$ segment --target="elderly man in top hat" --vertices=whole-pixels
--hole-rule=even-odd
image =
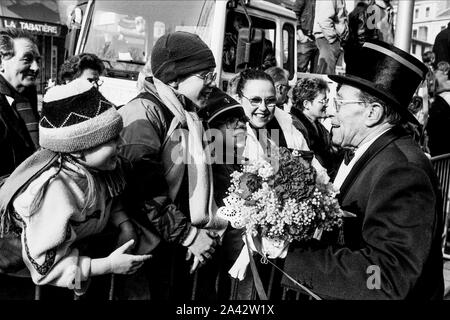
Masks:
[[[127,197],[130,212],[135,214],[135,221],[141,234],[138,252],[149,252],[156,248],[153,261],[148,272],[153,277],[152,288],[160,287],[162,291],[155,291],[160,299],[189,296],[188,274],[189,270],[184,262],[185,256],[194,256],[191,272],[200,264],[211,258],[218,241],[217,234],[224,231],[228,223],[215,217],[216,205],[213,198],[213,183],[211,166],[203,144],[203,125],[197,114],[200,109],[204,108],[214,86],[216,64],[212,52],[204,42],[195,34],[180,31],[166,34],[159,38],[153,48],[151,56],[151,67],[153,76],[146,78],[143,84],[143,91],[134,99],[119,110],[124,120],[122,155],[131,161],[133,169],[128,182],[130,187]],[[161,239],[166,240],[160,245]],[[178,269],[171,271],[174,266]]]
[[[344,218],[344,246],[335,245],[295,248],[286,257],[285,271],[322,298],[341,299],[443,299],[443,280],[441,242],[443,223],[439,202],[438,182],[429,161],[420,149],[403,130],[401,124],[406,121],[414,121],[413,116],[407,112],[407,106],[419,84],[425,76],[427,69],[422,63],[400,49],[382,42],[370,41],[363,45],[362,54],[366,63],[356,68],[353,75],[329,77],[339,83],[332,122],[332,138],[334,143],[353,150],[355,156],[347,158],[340,167],[334,184],[341,189],[339,198],[342,209],[352,213],[355,217]],[[296,287],[286,278],[283,283]]]

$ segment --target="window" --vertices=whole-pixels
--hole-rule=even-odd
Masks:
[[[413,32],[412,37],[413,39],[417,39],[417,29],[414,29]]]
[[[284,24],[283,29],[283,68],[289,71],[289,80],[293,79],[295,73],[294,66],[294,59],[296,58],[294,52],[295,30],[294,26],[291,24]]]
[[[419,15],[419,9],[415,9],[415,14],[414,18],[417,19],[418,19]]]
[[[427,6],[425,16],[428,17],[429,17],[430,13],[430,8],[428,7]]]
[[[98,55],[107,65],[107,75],[132,79],[136,77],[149,56],[154,44],[159,37],[166,33],[180,30],[196,33],[210,46],[212,31],[212,21],[214,16],[215,6],[215,1],[197,1],[181,2],[177,3],[177,10],[173,10],[173,3],[169,1],[133,1],[132,5],[127,1],[96,1],[91,22],[90,23],[83,52],[91,52]]]
[[[412,47],[412,54],[416,54],[416,49],[417,45],[415,44],[413,44]]]
[[[252,52],[250,56],[250,65],[264,65],[265,68],[276,65],[275,54],[275,43],[276,25],[274,21],[251,16],[253,28],[262,30],[264,35],[264,39],[253,47],[252,44]],[[245,15],[238,12],[230,11],[227,16],[225,35],[224,42],[222,62],[222,67],[225,72],[235,73],[236,69],[236,64],[240,48],[238,48],[239,29],[248,27],[248,21]],[[262,52],[262,61],[257,61],[254,59],[258,59],[261,57],[261,56],[257,54]],[[240,69],[245,66],[239,66]]]
[[[428,35],[428,27],[424,26],[420,27],[419,28],[419,32],[418,39],[423,41],[427,41]]]

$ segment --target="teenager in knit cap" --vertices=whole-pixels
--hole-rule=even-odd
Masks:
[[[216,209],[213,194],[211,167],[206,160],[208,156],[204,151],[202,143],[203,128],[197,112],[204,107],[214,86],[216,64],[213,54],[206,44],[197,35],[185,32],[172,32],[164,35],[158,39],[152,50],[151,61],[152,76],[146,78],[143,84],[144,90],[135,98],[119,110],[124,121],[122,154],[132,163],[134,169],[133,176],[129,182],[131,189],[130,212],[141,212],[139,218],[143,224],[149,221],[158,226],[158,237],[164,240],[158,247],[151,264],[155,268],[147,272],[151,279],[153,295],[161,299],[169,299],[173,297],[167,285],[161,284],[162,292],[156,290],[157,284],[164,278],[175,284],[177,290],[173,294],[185,298],[190,296],[189,286],[184,282],[200,263],[204,263],[211,258],[218,241],[217,234],[225,230],[228,222],[218,219],[215,215]],[[174,260],[178,271],[170,272]],[[154,247],[159,243],[149,240],[149,245]],[[186,264],[186,255],[194,260]],[[170,279],[171,274],[175,274],[176,279]]]
[[[122,235],[121,239],[128,241],[105,258],[93,259],[83,255],[77,246],[77,241],[101,232],[109,221],[119,228],[128,218],[123,211],[117,197],[124,188],[124,180],[121,174],[121,166],[118,161],[118,145],[123,123],[122,119],[112,104],[106,100],[88,80],[78,79],[68,84],[51,88],[44,97],[42,115],[39,125],[39,142],[42,148],[26,160],[14,171],[0,191],[0,211],[2,226],[1,232],[21,232],[23,258],[34,282],[39,285],[49,284],[74,289],[77,294],[82,294],[86,289],[89,277],[109,273],[126,274],[135,272],[150,256],[142,255],[132,255],[125,253],[133,246],[132,234]],[[18,227],[15,231],[11,226]]]

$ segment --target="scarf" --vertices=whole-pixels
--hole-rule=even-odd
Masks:
[[[165,175],[169,188],[170,198],[174,201],[180,188],[183,177],[187,168],[189,196],[189,204],[190,218],[193,225],[215,230],[221,233],[227,228],[228,222],[216,216],[217,206],[213,197],[213,177],[209,151],[205,150],[204,139],[204,131],[202,122],[196,113],[184,109],[182,104],[177,97],[173,89],[165,84],[157,78],[153,78],[157,93],[162,102],[172,113],[174,117],[168,131],[167,138],[163,145],[163,162],[165,166]],[[176,143],[175,148],[177,148],[181,156],[174,160],[174,149],[165,147],[170,143]],[[173,141],[172,133],[176,133],[180,141]],[[187,131],[179,128],[177,133],[175,130],[181,125],[187,127]]]
[[[35,178],[57,161],[58,157],[58,154],[46,149],[41,149],[33,154],[20,164],[4,183],[0,189],[0,238],[10,231],[9,230],[12,225],[12,219],[10,209],[10,205],[15,195],[26,186]]]
[[[247,122],[247,137],[246,144],[243,155],[246,159],[253,160],[264,159],[273,165],[277,168],[276,157],[276,151],[278,147],[274,141],[281,134],[273,131],[270,139],[261,134],[259,136],[259,141],[253,129],[250,126]],[[276,107],[274,117],[280,126],[288,148],[304,151],[310,151],[306,140],[301,132],[295,128],[290,114]],[[326,170],[314,156],[310,164],[316,169],[318,175],[322,181],[330,181]]]
[[[14,99],[14,100],[11,106],[14,112],[23,122],[28,132],[33,143],[35,148],[39,148],[39,131],[38,124],[39,116],[36,111],[32,106],[29,100],[25,97],[19,93],[0,75],[0,93],[10,97]]]

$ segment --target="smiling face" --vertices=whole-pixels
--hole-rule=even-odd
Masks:
[[[24,88],[29,87],[35,84],[39,71],[40,55],[37,46],[30,40],[26,38],[18,38],[14,39],[14,56],[10,57],[5,57],[1,59],[1,65],[0,72],[3,76],[15,89],[19,91]]]
[[[197,73],[186,78],[181,80],[178,84],[177,91],[189,99],[199,107],[204,108],[215,84],[214,82],[204,76],[210,72],[213,72],[213,69],[209,69]]]
[[[268,80],[259,79],[257,80],[248,80],[245,85],[242,91],[242,97],[239,98],[247,117],[254,128],[264,128],[273,118],[275,110],[276,97],[274,85]],[[259,97],[262,102],[256,105],[250,102],[254,99]],[[275,103],[268,105],[268,101],[272,101]]]
[[[370,112],[370,108],[366,108],[364,103],[356,102],[361,100],[359,94],[359,90],[353,87],[347,85],[343,85],[337,92],[336,99],[342,102],[334,108],[328,108],[328,112],[331,117],[332,129],[332,139],[333,143],[342,147],[358,147],[364,139],[368,136],[370,128],[366,125],[367,113]]]
[[[114,170],[117,164],[119,147],[120,136],[107,142],[94,148],[87,150],[83,152],[84,158],[83,156],[79,161],[87,167],[102,171],[107,171]]]
[[[326,114],[326,110],[328,106],[328,101],[327,92],[325,91],[320,91],[315,98],[311,101],[304,101],[304,109],[303,111],[305,115],[306,115],[314,121],[315,121],[321,118],[325,118],[327,116]]]

